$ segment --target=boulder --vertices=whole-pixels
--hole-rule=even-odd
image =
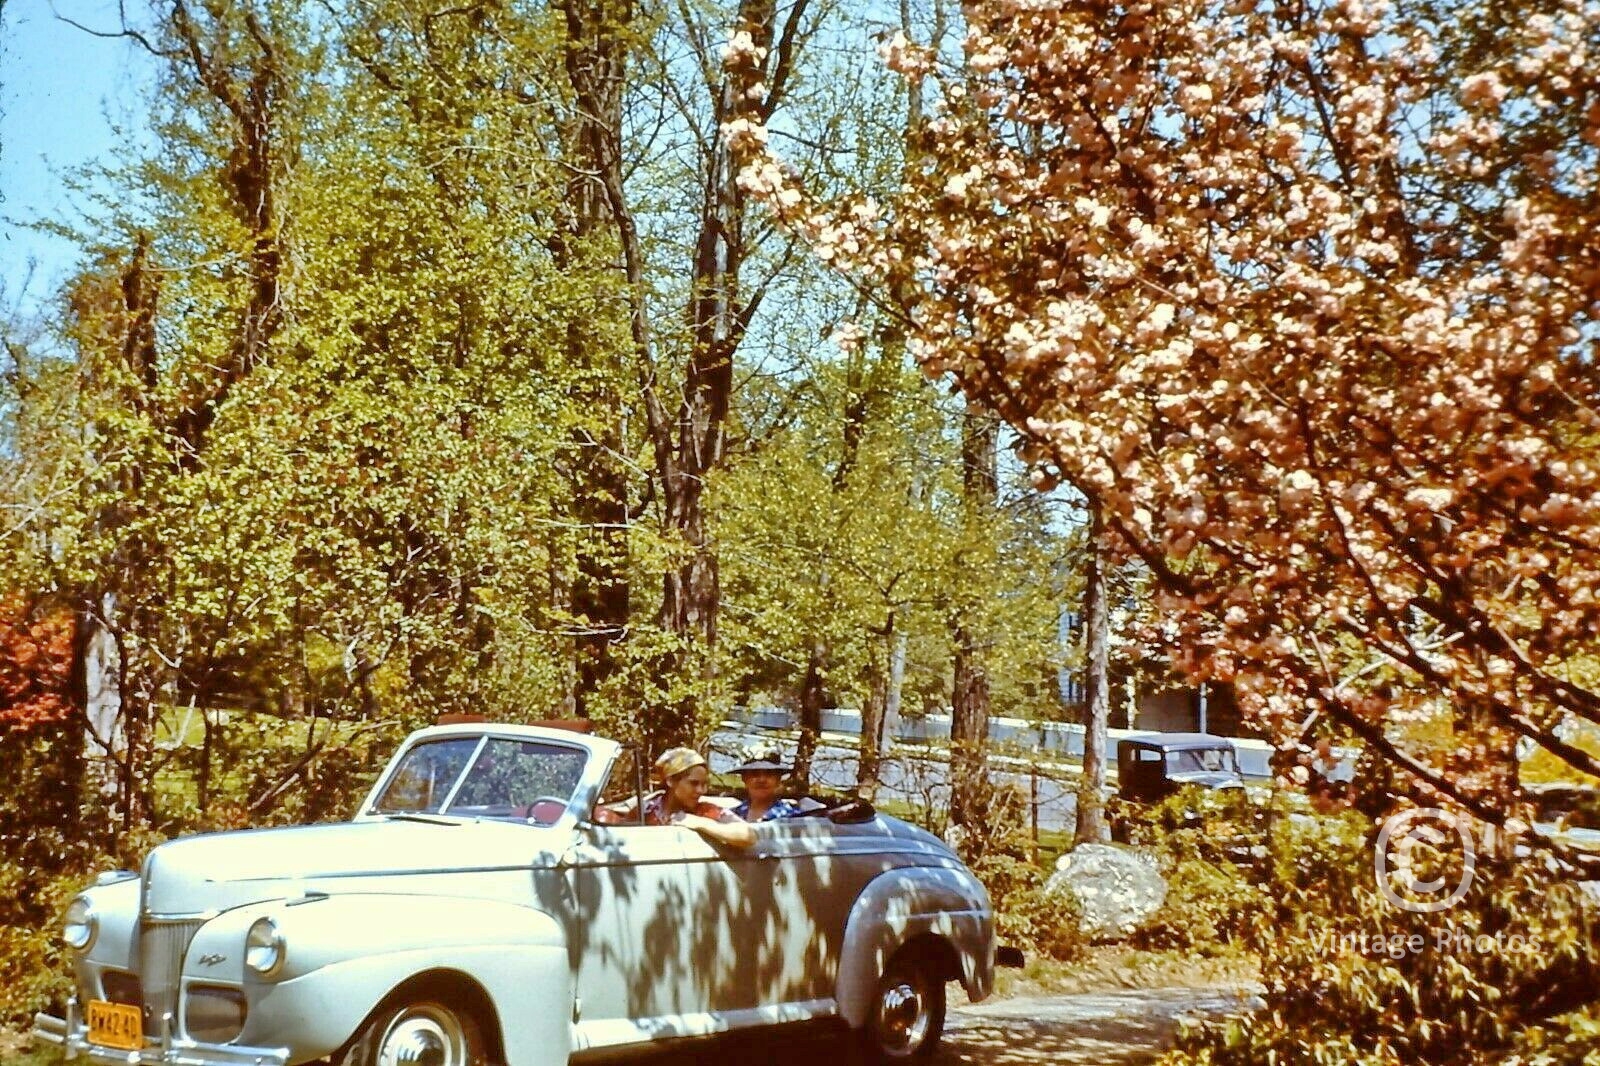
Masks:
[[[1167,885],[1154,856],[1139,851],[1098,844],[1081,844],[1060,858],[1046,885],[1047,892],[1070,890],[1080,905],[1082,931],[1092,939],[1116,939],[1129,935],[1155,914],[1165,900]]]

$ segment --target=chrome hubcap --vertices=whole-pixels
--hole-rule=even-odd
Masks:
[[[379,1066],[467,1066],[467,1040],[461,1024],[453,1013],[432,1005],[409,1009],[393,1021],[384,1035],[377,1058]]]
[[[914,1051],[922,1042],[928,1030],[929,1018],[920,989],[908,979],[886,984],[881,994],[879,1011],[880,1029],[885,1050],[895,1054]]]

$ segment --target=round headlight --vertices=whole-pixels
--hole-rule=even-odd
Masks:
[[[261,976],[269,976],[281,969],[285,956],[284,938],[272,918],[264,917],[255,921],[248,931],[245,944],[245,960],[249,969]]]
[[[87,897],[79,896],[73,900],[67,909],[63,924],[62,938],[70,948],[79,952],[86,952],[92,945],[96,937],[98,926],[98,919]]]

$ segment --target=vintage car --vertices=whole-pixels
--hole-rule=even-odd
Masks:
[[[1158,802],[1184,786],[1224,789],[1243,788],[1244,783],[1234,746],[1228,738],[1200,733],[1153,733],[1123,738],[1117,744],[1118,796],[1123,800],[1139,803]]]
[[[402,744],[351,822],[195,836],[166,843],[149,854],[141,872],[107,873],[70,904],[63,923],[78,990],[61,1016],[37,1015],[34,1034],[97,1062],[127,1066],[278,1066],[324,1059],[353,1066],[552,1066],[611,1049],[811,1019],[841,1019],[877,1060],[921,1059],[930,1055],[943,1029],[946,982],[958,981],[973,1001],[990,993],[996,956],[991,905],[983,887],[941,840],[861,804],[758,826],[758,842],[747,851],[714,845],[690,829],[629,823],[641,785],[630,752],[609,740],[557,728],[468,724],[424,728]]]

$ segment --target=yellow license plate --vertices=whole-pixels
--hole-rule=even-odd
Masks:
[[[126,1050],[138,1050],[143,1047],[142,1014],[140,1007],[97,1000],[90,1000],[87,1005],[88,1038],[91,1043]]]

